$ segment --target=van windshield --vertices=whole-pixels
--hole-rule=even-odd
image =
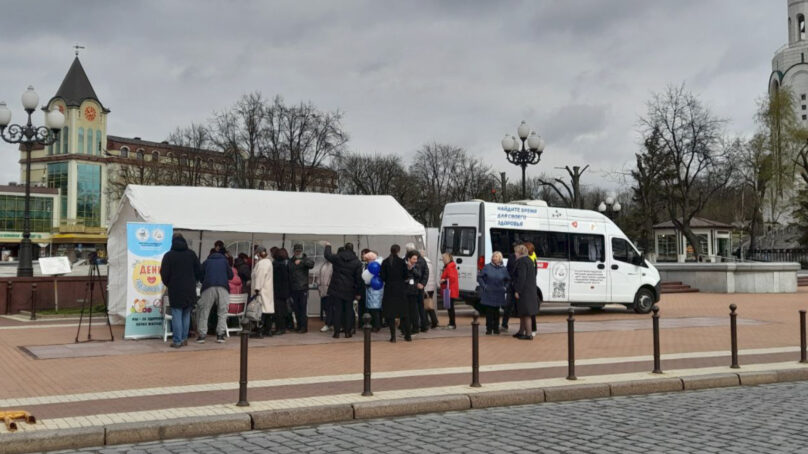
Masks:
[[[442,253],[449,253],[455,256],[469,256],[474,255],[476,243],[476,229],[473,227],[445,227],[442,235],[441,250]]]

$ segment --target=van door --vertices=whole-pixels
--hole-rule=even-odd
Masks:
[[[612,237],[610,242],[611,250],[610,264],[609,269],[611,288],[611,302],[618,303],[633,303],[637,291],[642,283],[643,270],[646,268],[638,264],[641,258],[640,254],[634,249],[633,245],[625,239],[616,237]]]
[[[540,288],[546,288],[547,292],[542,292],[544,301],[559,302],[565,302],[569,300],[569,280],[570,268],[568,242],[569,238],[566,232],[548,231],[550,232],[536,232],[533,242],[538,257],[537,262],[537,280]]]
[[[569,284],[570,288],[569,297],[569,302],[608,302],[608,285],[605,252],[605,236],[598,234],[587,234],[569,233],[570,247],[570,271]]]
[[[441,252],[452,254],[457,267],[460,291],[464,293],[473,292],[477,285],[477,262],[476,258],[477,248],[477,229],[474,227],[449,226],[444,228],[442,235]]]

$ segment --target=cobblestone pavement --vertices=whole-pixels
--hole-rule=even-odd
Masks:
[[[456,412],[283,430],[246,432],[242,434],[71,451],[75,453],[138,453],[144,454],[193,453],[319,453],[358,452],[362,453],[523,452],[559,453],[564,452],[646,453],[655,452],[743,453],[808,452],[808,434],[804,430],[805,416],[808,411],[808,381],[753,387],[740,387],[644,396],[625,397]]]

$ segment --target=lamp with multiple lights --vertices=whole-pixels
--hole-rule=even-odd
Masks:
[[[609,195],[600,203],[598,207],[598,211],[605,215],[613,220],[616,218],[622,207],[613,195]]]
[[[47,146],[52,144],[58,140],[59,133],[63,127],[65,122],[64,114],[58,108],[45,112],[45,126],[33,126],[32,121],[32,116],[38,105],[40,98],[30,85],[23,94],[21,100],[27,115],[26,125],[10,124],[12,113],[5,102],[0,102],[0,137],[7,143],[19,145],[26,151],[24,219],[22,238],[19,251],[17,277],[33,277],[32,248],[30,226],[31,221],[30,214],[31,154],[35,145]]]
[[[522,173],[522,198],[526,200],[526,182],[525,178],[526,168],[529,165],[534,165],[539,163],[545,146],[543,139],[524,122],[523,120],[517,129],[518,138],[511,135],[505,135],[501,142],[502,147],[507,156],[508,161],[513,164],[521,167]]]

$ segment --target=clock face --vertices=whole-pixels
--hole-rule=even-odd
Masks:
[[[85,118],[89,121],[93,121],[96,117],[97,113],[94,107],[90,106],[89,106],[84,109],[84,114]]]

